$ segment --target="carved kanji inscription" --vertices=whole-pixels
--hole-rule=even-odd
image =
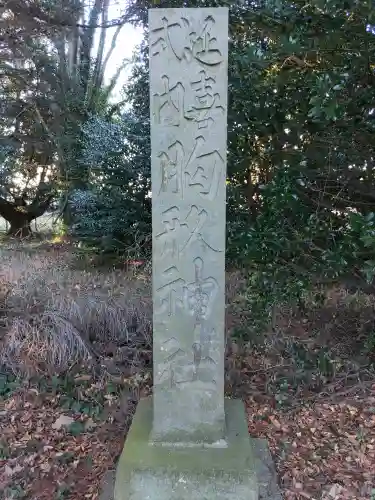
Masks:
[[[194,261],[194,268],[195,278],[193,282],[184,286],[184,304],[185,308],[191,316],[193,316],[198,319],[206,319],[210,316],[212,309],[212,305],[218,291],[218,284],[216,279],[212,276],[204,277],[204,261],[198,256]]]
[[[156,115],[156,118],[159,124],[177,126],[179,126],[184,118],[184,101],[185,89],[181,82],[177,82],[171,87],[170,79],[167,75],[163,75],[161,78],[163,85],[163,90],[159,93],[154,93],[154,103]]]
[[[164,151],[159,152],[158,156],[160,167],[161,187],[160,185],[159,193],[170,193],[183,195],[182,188],[183,190],[183,179],[182,172],[185,155],[184,147],[180,141],[175,141]]]
[[[163,151],[159,152],[158,156],[160,167],[160,171],[161,185],[158,193],[163,193],[178,194],[183,199],[188,190],[207,200],[212,201],[216,198],[220,184],[225,182],[225,163],[223,157],[218,149],[209,149],[207,142],[204,136],[200,135],[194,139],[191,150],[187,152],[181,141],[175,141]]]
[[[167,384],[171,389],[178,385],[196,382],[201,382],[216,385],[215,375],[217,362],[210,354],[210,348],[211,344],[210,337],[205,337],[201,334],[201,338],[193,343],[190,348],[186,350],[182,348],[177,338],[171,337],[163,343],[161,349],[164,353],[164,359],[159,368],[156,382],[160,384]]]
[[[151,9],[150,14],[150,97],[153,241],[153,313],[154,385],[154,418],[153,435],[168,440],[169,433],[177,426],[188,436],[204,420],[207,429],[212,429],[212,440],[222,439],[224,426],[224,311],[226,188],[226,150],[228,10],[224,8],[174,9]]]
[[[186,281],[182,278],[179,269],[175,266],[168,267],[162,274],[162,281],[165,283],[156,289],[155,305],[159,313],[165,312],[170,316],[177,313],[179,311],[199,319],[206,319],[211,315],[212,306],[219,288],[217,281],[213,276],[204,277],[204,261],[198,256],[193,262],[195,278],[193,282],[186,284]]]
[[[178,257],[186,251],[192,243],[199,241],[202,247],[208,248],[214,252],[218,252],[222,251],[211,244],[209,240],[209,235],[205,236],[203,232],[205,225],[209,220],[209,214],[205,209],[201,208],[196,205],[192,205],[185,216],[178,206],[173,206],[169,208],[162,213],[162,220],[164,228],[162,232],[158,233],[155,237],[158,242],[162,244],[161,253],[162,256],[168,255],[173,258]]]
[[[209,66],[215,66],[223,63],[223,55],[221,51],[218,47],[215,30],[216,26],[216,22],[214,16],[209,15],[200,23],[183,16],[173,22],[165,16],[162,18],[159,26],[151,30],[151,56],[162,56],[165,51],[171,51],[179,62],[184,58],[189,62],[194,58],[201,64]]]
[[[169,317],[173,314],[177,314],[178,310],[184,308],[182,297],[182,292],[185,281],[180,275],[179,269],[175,266],[171,266],[162,272],[162,281],[165,283],[156,290],[156,296],[154,296],[154,310],[159,314],[166,313]]]
[[[215,77],[209,75],[205,69],[202,69],[199,73],[197,80],[191,82],[191,86],[194,93],[192,101],[190,105],[185,111],[184,115],[188,119],[196,121],[198,125],[198,129],[205,129],[214,123],[214,113],[218,111],[221,113],[225,112],[224,108],[220,103],[220,94],[215,89],[216,80]]]
[[[198,136],[195,140],[193,151],[184,170],[185,178],[185,183],[187,187],[192,189],[201,197],[213,201],[217,196],[220,182],[225,182],[224,167],[224,160],[218,149],[210,150],[206,145],[206,139],[202,136]]]
[[[183,125],[185,119],[196,122],[199,129],[208,129],[215,121],[215,115],[224,113],[226,109],[220,104],[221,99],[220,94],[216,88],[216,80],[215,76],[211,75],[203,68],[196,77],[190,81],[186,89],[180,80],[171,84],[169,75],[162,75],[160,81],[162,89],[153,95],[153,103],[155,110],[155,118],[158,124],[165,126],[173,126],[177,127]]]

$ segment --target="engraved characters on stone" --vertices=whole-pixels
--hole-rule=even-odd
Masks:
[[[193,204],[185,217],[181,216],[181,211],[179,207],[175,206],[170,207],[162,213],[162,219],[164,230],[156,235],[156,240],[161,242],[162,247],[161,252],[162,257],[168,254],[171,258],[179,257],[194,242],[199,241],[201,245],[215,252],[220,252],[221,250],[212,246],[203,234],[204,227],[209,218],[208,212],[204,209]]]
[[[214,277],[204,277],[204,261],[198,256],[194,261],[195,278],[193,282],[187,284],[179,276],[178,269],[174,266],[166,270],[164,274],[170,276],[169,281],[159,288],[159,303],[163,311],[171,315],[177,313],[177,308],[182,312],[194,318],[194,324],[191,350],[187,351],[181,348],[180,344],[176,337],[172,337],[163,343],[162,350],[165,354],[164,361],[159,369],[158,383],[168,382],[171,387],[188,382],[201,381],[216,385],[214,365],[218,362],[211,356],[211,345],[215,338],[215,330],[209,331],[206,321],[210,317],[212,305],[219,290],[218,283]]]
[[[213,150],[205,149],[206,139],[200,135],[195,139],[193,148],[188,154],[181,142],[175,141],[164,151],[159,152],[158,156],[160,164],[161,182],[159,193],[167,192],[180,195],[183,200],[184,196],[184,191],[187,189],[195,190],[201,197],[212,201],[216,198],[220,183],[222,181],[225,165],[224,161],[220,153],[217,149]]]
[[[168,200],[158,215],[162,224],[159,231],[154,236],[155,252],[162,268],[154,298],[154,313],[165,326],[165,332],[173,323],[172,318],[181,314],[186,318],[191,318],[191,343],[179,340],[179,334],[172,332],[160,345],[162,355],[157,370],[155,383],[174,388],[187,384],[203,383],[215,388],[219,349],[212,349],[218,339],[218,334],[213,327],[211,315],[216,296],[220,293],[218,281],[212,276],[206,276],[202,250],[215,253],[223,253],[224,249],[210,243],[210,228],[213,223],[210,211],[211,203],[217,198],[221,183],[225,181],[225,161],[220,151],[221,143],[214,150],[207,140],[208,135],[215,129],[216,120],[226,115],[226,108],[217,87],[217,70],[224,61],[215,36],[216,22],[212,15],[207,15],[201,25],[184,15],[172,22],[164,15],[159,26],[150,32],[150,57],[175,58],[181,69],[182,76],[177,78],[162,73],[156,89],[152,94],[152,127],[163,127],[169,140],[156,155],[159,185],[152,188],[159,198]],[[193,266],[194,280],[190,282],[185,278],[190,273],[181,273],[182,266]],[[190,124],[188,130],[193,133],[193,141],[184,142],[185,124]],[[193,244],[194,253],[192,261],[181,264]],[[191,75],[188,68],[195,68],[196,73]],[[165,268],[163,262],[169,262]]]
[[[179,127],[185,120],[190,120],[196,122],[199,129],[207,129],[214,123],[217,113],[221,114],[225,111],[220,102],[220,93],[215,91],[216,80],[214,76],[209,74],[204,68],[199,73],[198,77],[191,80],[190,86],[186,89],[182,82],[178,81],[171,84],[169,75],[161,75],[162,90],[153,94],[153,107],[155,111],[155,117],[156,123],[165,126]]]
[[[220,64],[223,60],[221,52],[216,46],[217,39],[212,33],[215,26],[215,21],[213,16],[207,16],[202,27],[194,27],[191,21],[185,17],[181,17],[179,22],[170,23],[166,16],[161,19],[161,26],[151,31],[152,38],[151,45],[152,55],[156,56],[163,53],[163,51],[170,50],[180,62],[183,58],[189,62],[194,58],[201,64],[209,66],[215,66]]]

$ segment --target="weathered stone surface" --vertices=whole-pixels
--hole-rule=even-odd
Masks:
[[[282,500],[282,495],[277,482],[277,477],[271,455],[268,448],[267,441],[263,439],[251,438],[250,441],[254,451],[256,476],[258,481],[259,489],[259,500]],[[102,489],[100,497],[100,500],[114,500],[114,491],[116,474],[116,470],[110,470],[105,475],[102,482]]]
[[[150,441],[152,432],[153,413],[152,398],[147,398],[139,403],[117,470],[115,500],[196,500],[200,499],[231,500],[258,500],[258,489],[253,451],[248,434],[246,420],[242,402],[237,400],[225,400],[226,418],[226,429],[225,440],[214,445],[167,445]]]
[[[259,488],[259,500],[282,500],[282,496],[277,481],[276,473],[272,458],[268,448],[267,441],[263,439],[251,438],[249,452],[253,451],[254,457],[254,468]],[[100,500],[114,500],[114,491],[116,471],[109,471],[103,479]],[[118,477],[119,485],[123,485],[129,467],[129,471],[137,468],[134,464],[129,466],[126,455],[130,453],[125,446],[118,468]],[[239,426],[244,429],[243,425],[244,417],[241,405],[237,402],[230,401],[228,405],[233,404],[237,406],[237,422],[239,421]],[[144,435],[141,439],[143,447],[147,438],[147,429],[150,429],[152,423],[148,422],[145,427]],[[119,486],[120,494],[119,500],[124,500],[126,493],[124,486]],[[243,429],[240,436],[244,443],[248,441],[248,437]],[[134,438],[133,445],[137,447],[138,438]],[[144,465],[147,466],[148,460],[146,453]],[[233,423],[233,427],[238,427],[237,423]],[[139,419],[138,411],[135,418]],[[192,450],[195,452],[200,450]],[[122,472],[119,471],[122,467]]]
[[[276,472],[272,457],[269,450],[267,442],[265,439],[250,439],[253,446],[255,459],[255,467],[259,488],[259,500],[282,500],[281,492],[278,485]]]
[[[99,498],[99,500],[114,500],[114,492],[116,476],[116,471],[114,470],[108,470],[104,475],[101,482],[101,488]]]
[[[150,36],[150,79],[153,257],[153,292],[154,314],[153,320],[154,360],[154,412],[153,439],[163,441],[199,442],[203,440],[214,442],[224,438],[224,297],[226,178],[227,86],[228,8],[201,9],[150,9],[149,14]]]

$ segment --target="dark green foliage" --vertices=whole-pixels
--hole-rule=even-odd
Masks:
[[[102,117],[93,114],[83,126],[83,144],[82,153],[79,161],[89,169],[89,189],[74,192],[72,199],[75,224],[71,228],[71,233],[102,251],[109,252],[118,251],[130,253],[137,257],[148,255],[150,251],[151,221],[150,140],[147,61],[147,46],[143,44],[133,66],[130,82],[124,90],[126,99],[131,108],[129,112],[108,114]]]
[[[229,91],[228,122],[228,222],[227,263],[243,264],[249,273],[247,295],[251,325],[256,329],[264,329],[278,304],[301,301],[305,293],[317,283],[328,283],[354,277],[359,286],[372,281],[375,269],[373,219],[375,211],[375,185],[373,171],[374,156],[375,36],[370,26],[375,20],[372,2],[320,0],[316,2],[274,0],[259,2],[227,2],[203,1],[189,2],[189,7],[229,5],[230,11]],[[134,1],[129,9],[132,19],[147,29],[147,7],[184,7],[186,2],[177,1],[145,2]],[[147,92],[147,78],[135,87],[139,102]]]
[[[92,245],[99,247],[101,251],[133,251],[135,256],[146,255],[150,252],[151,218],[150,177],[150,147],[148,114],[144,115],[135,102],[132,111],[124,114],[117,119],[101,118],[93,116],[83,127],[84,137],[81,161],[90,169],[89,189],[82,191],[75,191],[72,198],[72,204],[75,222],[71,229],[72,233]]]
[[[12,162],[12,169],[7,165],[7,180],[1,173],[3,168],[0,161],[0,214],[11,223],[13,233],[20,232],[22,236],[30,231],[29,221],[42,214],[57,195],[62,195],[61,211],[66,225],[72,225],[71,197],[74,191],[89,189],[90,167],[81,161],[83,142],[83,126],[92,115],[102,116],[108,109],[109,98],[125,64],[122,60],[118,69],[108,84],[104,85],[104,76],[119,32],[126,20],[116,20],[117,29],[113,36],[108,53],[104,54],[105,43],[108,39],[109,1],[99,0],[88,7],[77,0],[44,2],[32,0],[26,4],[11,0],[7,4],[7,12],[0,21],[0,53],[1,57],[0,100],[0,146],[11,146],[18,155],[17,160]],[[13,187],[15,179],[22,190],[22,206],[31,216],[20,217]],[[121,108],[121,104],[111,105],[111,111]],[[100,38],[96,47],[95,34]],[[26,203],[34,193],[31,203]]]

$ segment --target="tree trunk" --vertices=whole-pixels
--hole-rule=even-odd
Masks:
[[[30,215],[23,213],[19,213],[15,216],[7,219],[10,224],[10,227],[7,233],[10,236],[21,238],[25,238],[26,237],[31,236],[32,232],[30,222],[31,224]]]
[[[31,222],[44,214],[50,205],[53,198],[53,194],[50,194],[41,201],[38,197],[38,193],[31,204],[27,205],[24,199],[22,199],[12,203],[0,197],[0,215],[10,224],[10,228],[7,232],[8,235],[21,238],[22,238],[32,235]]]

